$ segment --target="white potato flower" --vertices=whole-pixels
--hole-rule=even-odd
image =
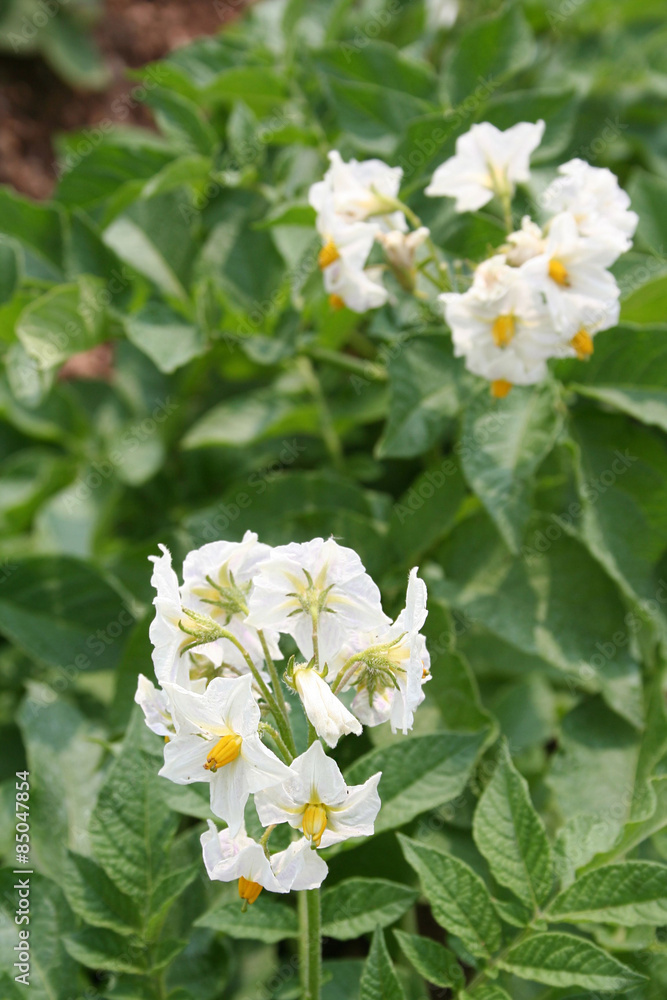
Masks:
[[[545,191],[540,200],[543,208],[554,214],[569,212],[574,216],[580,234],[605,246],[614,246],[618,256],[632,247],[632,239],[638,223],[638,215],[630,209],[630,197],[619,185],[617,177],[608,169],[595,167],[580,159],[576,158],[559,167],[559,175]]]
[[[530,157],[541,141],[545,126],[543,120],[536,123],[520,122],[503,132],[489,123],[474,124],[468,132],[457,139],[455,155],[437,168],[426,191],[429,196],[447,196],[456,198],[456,212],[474,211],[486,204],[496,195],[511,198],[516,184],[528,181],[530,174]]]
[[[257,534],[247,530],[241,542],[221,541],[212,542],[190,552],[184,561],[181,600],[184,607],[206,614],[232,633],[241,643],[259,670],[264,661],[263,649],[256,629],[244,623],[248,612],[247,604],[253,585],[252,581],[262,561],[267,558],[271,551],[269,546],[258,542]],[[223,665],[223,675],[245,673],[249,670],[245,659],[236,646],[227,639],[221,638],[197,648],[197,653],[207,656],[217,668]],[[275,633],[269,630],[265,635],[270,654],[274,660],[283,658]]]
[[[329,871],[326,864],[311,848],[307,839],[303,838],[289,845],[287,849],[267,857],[263,846],[247,836],[243,825],[234,836],[228,828],[218,832],[214,823],[208,820],[208,830],[200,837],[205,866],[210,879],[226,882],[238,879],[239,897],[253,904],[263,889],[278,893],[286,893],[291,890],[318,889]]]
[[[477,268],[471,288],[463,294],[447,293],[440,296],[452,334],[455,356],[464,356],[468,370],[491,381],[493,394],[498,397],[505,396],[513,385],[531,385],[543,380],[547,375],[546,360],[562,351],[562,341],[554,330],[550,315],[534,283],[528,281],[522,269],[508,266],[504,255],[497,255],[484,262]]]
[[[378,233],[376,238],[383,248],[391,265],[400,271],[410,272],[414,269],[417,250],[430,237],[430,230],[423,226],[407,233],[396,230],[386,233]]]
[[[460,4],[459,0],[426,0],[426,7],[428,26],[434,29],[451,28],[454,24],[459,14]]]
[[[382,772],[376,773],[363,784],[348,787],[337,765],[324,751],[320,743],[316,741],[290,765],[290,777],[281,784],[258,794],[254,800],[260,820],[264,826],[286,822],[296,829],[300,829],[315,847],[325,848],[353,837],[365,837],[373,834],[375,821],[381,805],[377,789]]]
[[[340,646],[351,632],[379,626],[390,621],[382,610],[379,588],[366,572],[359,556],[354,550],[340,545],[333,539],[316,538],[306,543],[291,543],[273,548],[269,557],[260,567],[249,603],[248,623],[257,628],[271,628],[293,636],[307,662],[314,656],[313,629],[315,623],[321,648],[328,650]],[[325,658],[320,656],[320,664],[324,666]]]
[[[375,230],[363,222],[330,230],[318,258],[326,291],[334,308],[346,307],[358,313],[381,307],[388,300],[388,293],[381,281],[381,269],[376,267],[365,268],[375,237]]]
[[[423,685],[430,677],[430,657],[421,631],[427,616],[426,604],[427,596],[426,584],[418,576],[418,568],[413,568],[409,575],[405,606],[393,624],[370,633],[360,634],[342,650],[337,663],[341,691],[354,686],[357,692],[351,706],[353,712],[365,725],[374,726],[390,720],[392,731],[406,733],[413,727],[415,710],[424,699]],[[350,663],[346,673],[340,675],[344,661]]]
[[[362,727],[359,721],[341,702],[315,668],[304,665],[296,665],[293,670],[293,683],[302,703],[306,715],[320,737],[331,747],[335,747],[341,736],[350,733],[361,735]]]
[[[166,684],[165,688],[175,710],[176,733],[164,747],[164,764],[159,774],[179,784],[206,781],[210,782],[210,798],[212,811],[226,821],[232,833],[236,834],[242,825],[245,805],[249,795],[285,778],[289,769],[262,743],[258,733],[260,710],[252,688],[252,676],[248,674],[235,679],[214,678],[203,693],[192,692],[176,684]]]
[[[201,630],[200,625],[192,620],[184,611],[181,602],[178,578],[172,567],[171,554],[164,545],[160,545],[162,556],[149,556],[154,565],[151,582],[157,593],[153,601],[156,611],[155,617],[150,626],[149,635],[153,648],[152,656],[156,678],[161,685],[171,681],[188,688],[190,679],[190,657],[185,648],[193,644],[193,635],[187,633],[184,629]]]
[[[166,692],[154,686],[152,682],[142,674],[139,674],[137,689],[134,700],[139,705],[143,712],[146,724],[150,730],[158,735],[170,738],[175,732],[175,724],[173,718],[173,710]]]
[[[508,247],[505,251],[506,262],[512,266],[519,267],[527,261],[543,252],[545,243],[543,231],[529,216],[523,216],[522,224],[520,229],[508,235],[507,239]]]
[[[614,277],[607,268],[617,256],[615,244],[606,244],[581,236],[574,216],[568,212],[562,212],[551,220],[542,253],[523,264],[519,270],[526,280],[544,295],[554,327],[566,344],[570,344],[577,334],[582,330],[589,335],[614,324],[620,292]]]
[[[309,194],[309,202],[318,214],[317,224],[318,230],[325,241],[329,239],[332,228],[336,229],[340,224],[371,223],[373,231],[395,229],[405,230],[407,226],[403,213],[395,208],[394,203],[398,195],[402,176],[402,168],[390,167],[380,160],[372,159],[360,162],[354,159],[344,163],[338,151],[334,150],[329,153],[330,166],[322,180],[312,185]]]

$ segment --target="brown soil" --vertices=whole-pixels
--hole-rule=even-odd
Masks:
[[[0,183],[8,183],[26,195],[39,199],[49,197],[56,180],[52,136],[60,132],[91,127],[104,120],[151,126],[149,109],[129,98],[134,84],[125,78],[125,72],[159,58],[199,36],[217,33],[222,25],[237,15],[246,0],[106,0],[101,18],[94,29],[95,37],[111,76],[111,84],[102,92],[81,92],[68,87],[40,58],[0,57]]]

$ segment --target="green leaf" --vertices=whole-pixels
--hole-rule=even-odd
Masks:
[[[649,861],[629,861],[595,869],[582,876],[556,898],[549,911],[550,917],[570,922],[612,923],[627,927],[646,925],[658,926],[667,923],[667,866]]]
[[[505,990],[493,983],[482,983],[470,990],[465,990],[460,993],[460,1000],[513,1000]]]
[[[17,904],[17,891],[14,887],[18,876],[7,868],[0,873],[0,912],[2,916],[3,931],[0,935],[0,968],[11,970],[12,982],[21,992],[21,996],[29,996],[31,1000],[57,1000],[61,997],[67,997],[78,979],[78,968],[63,946],[63,936],[74,929],[74,919],[61,891],[55,883],[36,873],[29,875],[30,885],[30,923],[17,926],[14,921]],[[17,954],[14,948],[19,942],[18,933],[20,929],[29,930],[30,971],[29,988],[13,982],[13,977],[19,972],[12,967],[17,960]]]
[[[96,279],[81,277],[77,283],[58,286],[36,299],[23,309],[16,324],[16,334],[27,353],[43,371],[56,368],[72,355],[89,349],[104,340],[107,335],[106,310],[99,296],[101,285]]]
[[[411,566],[440,539],[445,536],[453,525],[467,492],[459,466],[453,459],[448,457],[419,476],[393,506],[388,537],[407,565]]]
[[[0,193],[0,232],[17,239],[26,250],[26,271],[28,276],[48,280],[61,280],[63,268],[63,237],[61,212],[57,208],[34,203],[12,192],[7,188],[1,188]]]
[[[458,937],[474,956],[488,958],[501,946],[501,926],[486,886],[480,877],[463,862],[451,855],[417,842],[399,834],[399,840],[407,861],[419,875],[422,889],[430,904],[435,919],[444,929]]]
[[[351,878],[325,890],[322,896],[322,932],[324,936],[342,940],[349,940],[371,932],[377,927],[385,927],[399,919],[416,901],[418,893],[410,887],[382,879]]]
[[[103,235],[104,241],[118,256],[152,281],[162,292],[180,299],[186,299],[195,252],[190,226],[189,214],[183,210],[188,207],[177,190],[134,202],[106,228]]]
[[[474,816],[473,833],[477,846],[488,862],[494,878],[502,885],[507,887],[523,902],[536,911],[549,899],[553,882],[553,871],[550,847],[542,821],[532,804],[527,784],[513,764],[505,741],[500,746],[498,764],[478,803]]]
[[[233,104],[238,100],[242,100],[257,114],[261,116],[268,114],[288,96],[284,77],[268,68],[253,66],[241,66],[217,72],[214,80],[203,90],[202,99],[206,104]]]
[[[633,174],[628,188],[633,208],[639,215],[639,222],[634,241],[636,247],[661,256],[667,235],[667,179],[638,170]]]
[[[546,932],[535,934],[510,948],[504,960],[498,962],[499,966],[519,977],[557,987],[581,986],[588,989],[615,992],[624,991],[641,983],[644,978],[597,946],[582,938],[560,932]]]
[[[104,969],[110,972],[143,974],[147,972],[149,967],[149,957],[147,947],[138,937],[127,938],[110,930],[94,927],[87,927],[65,937],[63,942],[69,954],[78,962],[91,969]]]
[[[434,110],[434,79],[427,66],[409,59],[391,46],[371,41],[361,52],[348,45],[349,52],[337,45],[317,56],[317,65],[322,74],[341,128],[350,134],[363,149],[387,154],[393,151],[407,121]]]
[[[444,724],[448,729],[456,731],[478,731],[484,728],[491,728],[493,724],[492,716],[483,708],[474,674],[468,662],[462,654],[443,647],[443,632],[438,637],[433,630],[441,621],[442,609],[432,603],[426,625],[427,647],[431,655],[431,671],[432,677],[428,690],[429,697],[433,698],[438,706]]]
[[[181,871],[174,871],[169,860],[169,848],[175,832],[178,820],[165,803],[162,793],[162,780],[158,775],[161,759],[156,752],[156,741],[146,728],[141,712],[135,710],[119,756],[112,766],[100,794],[90,822],[90,834],[95,856],[111,880],[122,890],[139,903],[145,927],[185,888],[187,880]]]
[[[171,139],[185,152],[192,153],[211,154],[218,142],[217,135],[195,103],[187,98],[165,88],[159,87],[149,92],[146,102],[156,111],[156,120],[161,131]]]
[[[462,103],[483,81],[490,81],[497,86],[529,65],[534,58],[535,46],[531,31],[519,6],[512,4],[492,17],[475,19],[466,27],[457,41],[452,57],[449,61],[447,77],[452,104],[455,106]]]
[[[463,471],[471,487],[487,509],[511,550],[518,551],[530,513],[530,503],[535,471],[553,448],[562,426],[562,414],[556,386],[548,382],[534,388],[515,388],[505,400],[493,400],[486,389],[475,396],[465,409],[462,422],[461,457]]]
[[[405,1000],[405,994],[398,979],[388,952],[382,930],[378,928],[375,932],[361,978],[359,994],[359,1000]]]
[[[0,632],[29,656],[51,666],[69,669],[75,677],[83,671],[112,669],[121,656],[122,640],[134,620],[119,596],[96,570],[84,563],[71,558],[42,556],[18,562],[11,578],[11,586],[0,595]]]
[[[620,319],[625,323],[650,324],[659,324],[664,322],[665,318],[664,304],[667,291],[667,279],[664,275],[652,281],[647,282],[632,292],[622,304]]]
[[[150,302],[140,313],[125,317],[124,326],[128,339],[154,362],[159,370],[166,373],[173,372],[204,352],[206,345],[204,334],[199,328],[189,322],[163,302]]]
[[[20,279],[20,262],[17,248],[3,238],[0,238],[0,305],[10,302],[18,286]]]
[[[68,852],[62,879],[63,890],[72,909],[89,924],[98,927],[108,928],[122,935],[127,935],[140,930],[139,915],[135,901],[129,896],[119,890],[115,884],[93,860],[76,853]]]
[[[664,550],[663,540],[667,534],[667,454],[664,443],[654,431],[632,424],[619,415],[587,413],[572,416],[573,437],[579,446],[577,477],[582,511],[578,527],[580,535],[591,552],[631,601],[644,600],[667,602],[667,592],[661,585],[656,567]],[[662,617],[663,628],[667,625],[664,606],[661,615],[658,603],[653,618]]]
[[[605,853],[598,854],[590,864],[591,868],[601,864],[605,864],[625,855],[640,843],[667,827],[667,776],[660,775],[650,780],[647,786],[647,797],[653,801],[653,809],[648,811],[646,818],[640,819],[627,823],[612,848]]]
[[[59,203],[71,208],[76,206],[90,211],[96,206],[117,194],[125,185],[143,180],[147,181],[172,162],[173,154],[144,144],[121,145],[108,136],[94,149],[90,150],[90,140],[84,135],[68,135],[59,163],[60,168],[65,171],[60,178],[56,194]]]
[[[557,374],[579,394],[599,401],[644,422],[667,430],[667,343],[664,330],[638,329],[623,326],[604,332],[595,337],[595,352],[586,364],[573,361],[560,363],[557,367]]]
[[[523,653],[563,672],[586,690],[601,691],[609,704],[637,727],[644,723],[639,667],[625,643],[600,650],[601,638],[614,636],[628,612],[615,584],[581,544],[571,538],[560,524],[554,539],[537,530],[524,544],[525,559],[512,556],[499,538],[489,519],[480,513],[471,515],[454,529],[437,554],[446,575],[431,583],[432,594]]]
[[[420,813],[433,809],[459,795],[464,789],[476,760],[484,745],[488,735],[488,729],[473,733],[440,733],[403,739],[388,746],[371,751],[353,764],[346,772],[346,781],[350,784],[359,784],[378,771],[382,771],[379,789],[382,806],[375,824],[375,832],[402,826]]]
[[[237,898],[227,899],[215,905],[195,921],[195,926],[211,928],[224,933],[235,939],[247,939],[260,941],[270,944],[298,935],[298,922],[296,912],[293,908],[283,903],[276,902],[269,894],[263,892],[255,903],[247,907],[246,912],[241,912],[241,901]]]
[[[377,448],[378,457],[411,457],[422,453],[437,443],[447,429],[451,427],[452,418],[457,414],[460,405],[459,394],[462,365],[452,357],[450,341],[443,337],[430,337],[410,340],[396,348],[389,363],[390,405],[387,425]]]
[[[464,985],[464,973],[454,954],[437,941],[430,938],[395,930],[394,934],[399,945],[405,956],[423,978],[436,986],[458,990]]]
[[[189,429],[182,442],[185,449],[216,446],[226,446],[242,447],[275,435],[295,433],[312,433],[317,426],[317,408],[310,404],[299,404],[298,400],[278,395],[275,389],[267,392],[246,393],[216,406],[205,414]]]

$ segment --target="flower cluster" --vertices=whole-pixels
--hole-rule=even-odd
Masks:
[[[180,586],[167,549],[154,559],[155,616],[150,629],[157,686],[141,675],[135,697],[151,730],[165,737],[163,776],[177,783],[209,782],[211,811],[228,825],[220,833],[212,822],[201,840],[208,876],[224,881],[238,879],[240,897],[252,904],[262,888],[279,893],[318,887],[328,872],[318,851],[348,838],[371,835],[379,808],[379,772],[360,785],[348,787],[335,761],[327,755],[319,738],[333,749],[341,736],[389,721],[394,731],[409,732],[429,674],[430,661],[421,629],[426,617],[426,588],[414,568],[409,575],[405,608],[393,623],[382,610],[380,593],[355,552],[328,538],[273,547],[261,543],[248,531],[241,542],[214,542],[188,554]],[[298,755],[290,720],[291,710],[275,665],[282,657],[279,635],[291,636],[299,651],[284,671],[285,684],[297,695],[309,723],[309,747]],[[302,835],[281,852],[270,854],[269,836],[276,825],[286,823]],[[265,832],[258,842],[246,833],[245,811],[250,795]]]
[[[575,158],[560,167],[558,176],[540,197],[540,223],[525,215],[517,231],[512,222],[512,201],[517,185],[530,181],[530,157],[542,141],[544,122],[520,122],[503,132],[487,122],[475,125],[457,140],[455,155],[437,168],[425,193],[432,197],[454,197],[456,212],[475,212],[496,199],[507,224],[507,239],[474,269],[470,285],[464,292],[452,291],[443,266],[436,262],[441,285],[450,286],[438,296],[453,337],[455,356],[464,356],[468,370],[490,381],[494,396],[504,397],[514,385],[532,385],[546,378],[548,359],[570,357],[585,359],[593,352],[594,334],[618,323],[620,290],[609,268],[631,245],[638,219],[613,173]],[[388,264],[404,288],[414,292],[417,273],[433,263],[437,255],[428,231],[398,198],[401,172],[376,160],[345,164],[334,151],[325,179],[311,187],[311,203],[317,211],[317,225],[325,245],[320,256],[325,284],[337,303],[361,311],[383,305],[389,294],[380,282],[382,267],[364,268],[374,241],[383,246]],[[418,262],[418,248],[428,241],[430,256]],[[415,228],[408,233],[407,218]]]

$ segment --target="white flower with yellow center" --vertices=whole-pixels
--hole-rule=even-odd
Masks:
[[[252,687],[252,676],[248,674],[235,679],[214,678],[203,693],[196,693],[174,684],[164,685],[175,711],[176,733],[164,747],[164,764],[159,774],[180,785],[203,781],[210,782],[211,810],[227,822],[233,835],[242,825],[245,805],[250,795],[284,779],[289,769],[261,742],[258,732],[260,712]]]
[[[320,737],[331,747],[335,747],[340,737],[349,733],[360,735],[363,729],[359,721],[343,704],[332,691],[327,683],[313,666],[295,665],[292,672],[292,681],[302,703],[306,715]]]
[[[360,313],[381,307],[388,300],[388,293],[381,282],[381,269],[375,267],[365,268],[375,237],[375,230],[363,222],[343,227],[330,227],[324,239],[324,244],[318,258],[323,277],[324,285],[333,308],[341,308],[345,306],[353,311]]]
[[[464,356],[468,370],[490,381],[493,394],[497,397],[506,396],[513,385],[531,385],[543,380],[547,373],[546,360],[562,351],[561,339],[554,330],[550,314],[534,282],[528,281],[522,269],[508,266],[504,255],[497,255],[484,262],[477,268],[471,288],[463,294],[447,293],[440,296],[447,322],[452,332],[455,356]]]
[[[516,184],[528,182],[530,174],[530,157],[541,141],[545,126],[541,119],[536,123],[520,122],[503,132],[488,122],[473,125],[469,131],[457,139],[455,155],[437,168],[425,193],[431,197],[446,196],[456,198],[456,212],[476,211],[496,196],[507,199],[513,195]]]
[[[246,622],[256,628],[272,628],[292,636],[307,661],[320,652],[313,645],[314,630],[322,647],[328,650],[340,646],[353,631],[377,627],[391,620],[382,611],[379,588],[366,572],[359,556],[354,550],[340,545],[333,539],[316,538],[306,543],[291,543],[273,548],[269,557],[260,567],[249,603],[250,613]],[[318,665],[324,666],[324,659],[318,657]]]
[[[256,795],[255,803],[260,820],[264,826],[287,822],[295,829],[301,829],[313,846],[324,848],[353,837],[364,837],[373,835],[375,821],[381,804],[377,789],[382,772],[376,773],[363,784],[348,787],[336,763],[326,755],[320,743],[316,742],[290,764],[290,777],[281,784]]]
[[[350,708],[360,721],[372,727],[389,720],[393,731],[406,733],[413,727],[415,711],[424,698],[423,685],[430,677],[430,657],[421,631],[427,616],[426,604],[427,596],[426,585],[417,575],[419,569],[413,568],[409,575],[405,607],[392,625],[371,633],[361,634],[342,650],[335,665],[338,672],[333,686],[340,691],[354,686],[357,692]]]
[[[219,832],[209,819],[208,830],[200,836],[205,866],[210,879],[226,882],[238,880],[239,897],[252,905],[263,889],[278,893],[307,889],[319,888],[328,871],[326,863],[311,848],[305,837],[293,843],[284,851],[268,856],[263,846],[247,836],[243,825],[234,836],[228,828]]]
[[[184,584],[181,588],[181,599],[183,606],[209,616],[236,637],[249,654],[254,664],[260,669],[264,660],[264,652],[257,630],[244,623],[248,612],[247,602],[252,591],[253,580],[262,561],[267,558],[271,551],[269,546],[258,542],[257,534],[247,530],[241,542],[219,541],[210,543],[190,552],[186,557],[183,567]],[[197,649],[197,654],[207,656],[217,668],[223,666],[222,675],[246,673],[249,669],[246,660],[236,646],[227,639],[221,638]],[[283,658],[275,633],[269,630],[265,635],[268,650],[273,660]]]
[[[617,256],[614,244],[605,245],[580,235],[576,220],[570,212],[562,212],[550,221],[543,253],[527,261],[519,270],[523,277],[543,294],[554,326],[565,345],[570,345],[577,334],[583,331],[589,336],[614,324],[620,291],[613,276],[607,269]]]
[[[323,180],[312,185],[309,194],[309,202],[318,214],[317,227],[320,234],[326,239],[332,227],[337,228],[341,224],[348,225],[361,222],[372,222],[372,231],[396,229],[406,230],[407,226],[403,212],[396,209],[395,202],[398,196],[402,175],[402,168],[390,167],[380,160],[374,159],[359,162],[353,159],[345,163],[337,150],[329,152],[330,165]]]
[[[630,209],[630,197],[619,185],[617,177],[607,168],[594,167],[580,159],[576,158],[559,167],[559,175],[540,197],[541,206],[551,213],[570,212],[574,217],[580,234],[608,247],[613,246],[618,256],[632,247],[632,239],[638,223],[638,215]]]

